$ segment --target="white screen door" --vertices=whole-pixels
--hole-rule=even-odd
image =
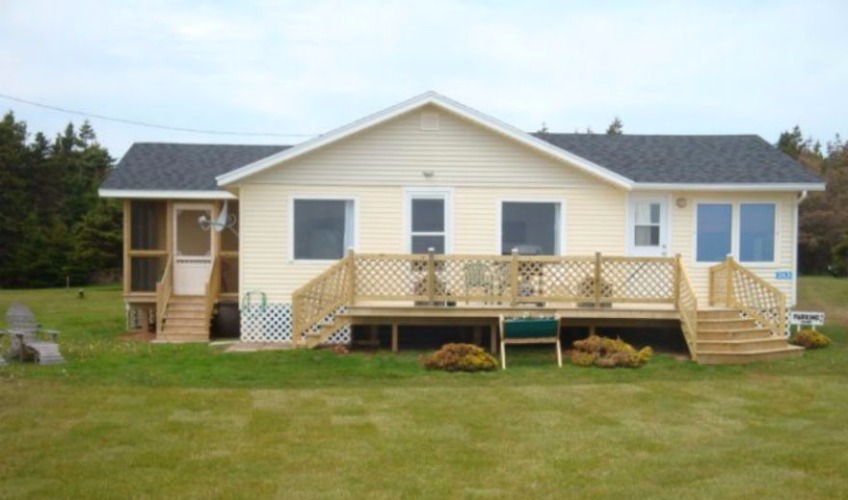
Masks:
[[[628,243],[629,254],[633,256],[652,257],[667,256],[669,251],[668,246],[668,202],[667,197],[659,196],[635,196],[631,198],[629,206]]]
[[[212,229],[202,229],[200,222],[201,216],[211,220],[212,212],[212,206],[207,204],[179,204],[174,206],[174,247],[173,290],[175,295],[203,295],[212,265],[214,256],[213,250]]]

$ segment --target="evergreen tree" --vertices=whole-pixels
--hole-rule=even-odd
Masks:
[[[623,124],[620,118],[617,115],[612,122],[611,122],[606,131],[606,135],[623,135]]]

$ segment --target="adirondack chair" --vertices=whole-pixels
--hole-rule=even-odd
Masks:
[[[11,303],[6,315],[7,329],[2,332],[11,337],[11,344],[10,357],[16,357],[22,361],[34,361],[40,364],[52,364],[63,363],[64,359],[59,351],[57,340],[59,331],[43,329],[36,321],[33,313],[27,306],[19,302]],[[42,340],[38,337],[48,336],[50,340]]]
[[[555,344],[558,367],[562,367],[562,353],[559,332],[559,316],[544,318],[506,318],[501,314],[499,323],[500,327],[500,349],[502,369],[506,369],[506,344]]]

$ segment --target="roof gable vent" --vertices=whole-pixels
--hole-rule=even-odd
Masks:
[[[420,126],[421,130],[433,131],[440,130],[440,117],[438,112],[433,110],[423,110],[420,114]]]

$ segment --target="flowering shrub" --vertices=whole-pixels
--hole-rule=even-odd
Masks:
[[[613,339],[595,335],[591,335],[585,339],[575,341],[570,355],[572,363],[579,366],[596,366],[608,368],[617,367],[640,367],[648,361],[654,352],[648,347],[638,350],[620,339]]]
[[[447,371],[463,371],[467,372],[486,371],[497,369],[497,363],[495,359],[481,348],[471,344],[450,343],[445,345],[437,351],[423,359],[423,364],[426,369],[437,369]]]
[[[810,329],[802,329],[796,333],[796,335],[792,338],[790,342],[795,345],[801,346],[807,349],[822,348],[829,346],[831,341],[827,336],[817,331]]]

